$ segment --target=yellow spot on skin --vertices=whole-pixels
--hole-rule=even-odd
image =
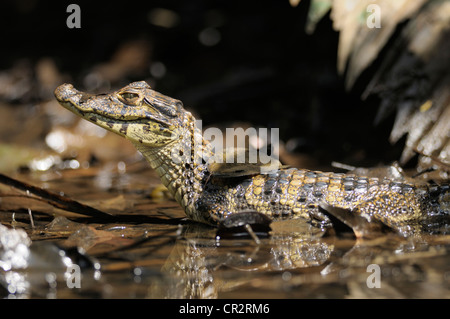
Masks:
[[[254,188],[253,192],[256,196],[257,195],[261,194],[262,190],[262,188],[260,187],[256,187],[258,188]]]
[[[325,182],[325,183],[329,182],[329,177],[327,176],[321,176],[317,178],[317,182]]]
[[[280,190],[281,188],[282,194],[285,194],[287,190],[289,185],[285,184],[286,185],[279,185]]]
[[[328,191],[331,192],[339,192],[340,190],[340,185],[338,184],[329,184]]]
[[[292,179],[290,183],[290,186],[297,186],[301,184],[301,180],[297,178],[298,179]]]
[[[330,193],[327,194],[326,198],[326,202],[330,203],[330,204],[335,202],[336,199],[335,194],[334,194],[330,192]]]
[[[256,186],[262,186],[264,183],[264,177],[262,176],[256,176],[253,180],[253,184]]]

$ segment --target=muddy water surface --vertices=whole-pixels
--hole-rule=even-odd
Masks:
[[[2,297],[53,298],[449,298],[450,274],[450,237],[446,235],[430,236],[418,239],[403,239],[391,234],[371,240],[354,240],[351,236],[337,237],[299,222],[286,221],[273,223],[271,236],[262,239],[258,246],[251,238],[217,238],[215,229],[186,220],[183,212],[160,185],[158,177],[142,161],[101,165],[88,168],[49,170],[45,172],[27,172],[16,174],[15,178],[75,200],[117,217],[113,219],[91,218],[55,207],[38,197],[11,187],[2,186],[0,222],[9,228],[23,229],[31,240],[28,267],[4,271]],[[69,257],[73,263],[80,266],[80,277],[75,277],[76,272],[64,264],[64,257]],[[22,278],[14,283],[13,277]]]

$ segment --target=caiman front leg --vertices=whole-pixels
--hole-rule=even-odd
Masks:
[[[196,205],[197,213],[202,217],[204,221],[218,227],[217,234],[219,238],[234,236],[241,236],[247,234],[254,240],[256,244],[260,244],[260,241],[259,237],[267,237],[271,229],[270,226],[272,219],[266,215],[253,209],[240,210],[226,198],[213,193],[205,193],[197,200]]]

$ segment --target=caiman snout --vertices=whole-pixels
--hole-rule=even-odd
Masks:
[[[74,88],[72,84],[67,84],[67,83],[59,86],[55,89],[54,94],[58,101],[63,102],[65,102],[75,95],[80,93],[79,91]]]

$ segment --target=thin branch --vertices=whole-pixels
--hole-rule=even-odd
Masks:
[[[58,208],[86,216],[100,218],[108,219],[109,220],[114,217],[112,214],[106,213],[63,196],[26,183],[17,180],[9,177],[0,173],[0,183],[6,185],[13,187],[20,190],[28,192],[43,199],[50,204]]]

